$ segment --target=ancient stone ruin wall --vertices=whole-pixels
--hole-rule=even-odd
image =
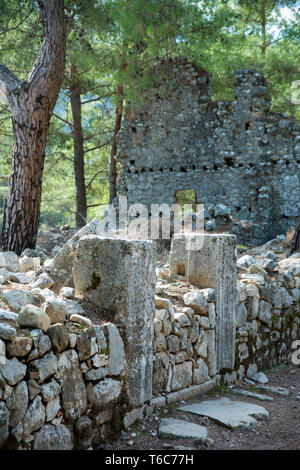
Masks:
[[[118,161],[121,167],[118,183],[119,194],[128,196],[129,204],[142,203],[150,208],[150,204],[174,203],[176,190],[195,190],[198,203],[211,204],[221,203],[230,207],[232,215],[238,219],[256,222],[262,225],[261,241],[266,241],[279,233],[284,233],[294,222],[300,206],[300,186],[298,173],[300,166],[300,129],[287,115],[270,112],[270,98],[264,77],[253,70],[237,70],[234,74],[235,97],[233,101],[211,101],[211,75],[182,59],[160,65],[153,72],[157,82],[162,84],[162,89],[153,89],[151,95],[135,108],[128,109],[118,136]]]
[[[291,360],[292,342],[300,337],[300,259],[298,254],[278,261],[273,252],[262,252],[259,259],[246,255],[236,261],[236,236],[223,234],[178,234],[173,237],[169,268],[156,268],[155,245],[153,241],[106,238],[97,235],[97,220],[85,227],[82,237],[73,237],[47,271],[36,270],[40,264],[39,258],[19,257],[9,251],[0,255],[0,447],[28,449],[59,449],[88,448],[106,439],[112,430],[119,431],[163,405],[190,398],[213,389],[222,378],[226,383],[234,383],[260,370]],[[53,265],[58,262],[75,288],[67,286],[60,288],[61,279]],[[66,264],[72,264],[71,274]]]
[[[153,393],[159,395],[177,391],[189,387],[192,395],[194,385],[207,385],[213,380],[223,379],[226,383],[235,383],[241,381],[245,375],[251,376],[254,372],[263,370],[284,363],[289,363],[293,352],[292,344],[300,335],[300,265],[298,256],[284,259],[278,263],[270,258],[261,257],[257,259],[246,255],[239,260],[239,269],[245,272],[239,274],[237,279],[232,264],[236,261],[230,246],[234,243],[234,236],[226,235],[205,235],[202,249],[188,252],[187,238],[198,239],[200,235],[174,235],[172,242],[169,270],[159,270],[160,279],[157,286],[159,297],[156,297],[154,357]],[[170,287],[177,285],[183,281],[182,304],[170,301]],[[220,258],[219,264],[228,266],[228,272],[224,274],[219,269],[213,257]],[[236,283],[236,291],[231,285]],[[222,246],[222,254],[218,245]],[[228,281],[231,273],[233,277]]]
[[[113,432],[127,427],[137,418],[142,419],[143,404],[152,398],[152,354],[155,276],[155,250],[153,242],[109,239],[87,234],[97,232],[97,220],[85,227],[80,236],[75,235],[58,255],[56,261],[38,270],[40,258],[17,257],[12,251],[1,254],[0,325],[0,447],[24,449],[58,449],[87,448],[97,445]],[[61,277],[53,264],[66,274],[65,283],[75,285],[75,289],[67,286],[61,288]],[[81,297],[85,302],[85,310],[79,301]],[[86,307],[95,320],[88,318]],[[11,288],[11,282],[17,283],[15,288]]]
[[[279,263],[277,271],[265,273],[257,266],[255,260],[250,261],[249,270],[257,274],[242,274],[238,283],[236,328],[237,326],[235,368],[239,376],[243,376],[249,367],[255,365],[259,371],[284,363],[291,362],[292,343],[300,337],[300,281],[299,258],[287,258]],[[269,267],[272,261],[269,260]]]
[[[171,301],[163,298],[156,298],[156,310],[154,324],[155,335],[153,345],[153,396],[174,392],[193,386],[211,382],[217,374],[216,331],[215,299],[214,294],[207,289],[206,293],[209,302],[204,298],[202,308],[193,304],[195,308],[184,307],[181,312],[175,312]],[[186,303],[190,302],[186,296]]]
[[[18,315],[2,309],[0,313],[0,319],[9,323],[0,323],[1,337],[6,333],[6,340],[1,339],[0,344],[2,352],[0,370],[0,446],[9,438],[7,444],[10,448],[48,450],[54,449],[69,450],[73,448],[87,448],[102,441],[115,425],[120,426],[124,417],[123,403],[126,396],[124,381],[126,374],[126,362],[123,343],[116,326],[109,322],[104,328],[96,325],[89,326],[71,322],[65,324],[62,322],[51,325],[44,334],[40,328],[32,329],[18,326]],[[19,315],[23,317],[38,308],[28,304]],[[115,356],[116,347],[120,357]]]

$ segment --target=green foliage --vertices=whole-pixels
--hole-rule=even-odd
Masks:
[[[146,0],[65,0],[68,29],[67,60],[64,84],[52,119],[47,144],[42,193],[41,224],[42,229],[65,224],[75,225],[75,184],[74,180],[72,118],[70,105],[71,79],[71,68],[75,66],[77,79],[80,84],[82,107],[82,125],[84,140],[86,181],[88,205],[88,219],[100,215],[109,197],[108,183],[110,150],[110,143],[113,132],[116,105],[122,99],[138,106],[148,89],[160,87],[161,95],[172,85],[171,81],[162,85],[153,72],[155,65],[161,60],[179,56],[184,57],[213,73],[213,99],[233,99],[233,70],[252,66],[265,74],[272,97],[272,110],[287,113],[300,121],[300,107],[291,104],[291,83],[300,79],[299,56],[300,52],[299,1],[253,0]],[[21,80],[25,79],[35,60],[40,46],[42,29],[37,2],[33,0],[2,0],[0,7],[0,62],[8,66]],[[11,153],[13,144],[10,111],[6,103],[0,101],[0,210],[4,206],[11,162]],[[265,50],[262,55],[262,7],[265,3]],[[289,8],[290,17],[282,16],[283,7]]]

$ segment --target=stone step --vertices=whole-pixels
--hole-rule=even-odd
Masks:
[[[231,392],[237,394],[251,398],[254,398],[263,401],[273,401],[274,399],[275,398],[265,395],[261,394],[246,390],[242,389],[238,389],[234,388],[236,389],[231,389]]]
[[[261,406],[245,402],[232,400],[226,397],[213,400],[208,400],[197,403],[182,406],[178,408],[178,410],[192,413],[202,416],[206,416],[223,425],[231,429],[247,429],[259,426],[258,420],[268,420],[269,416],[269,412]]]
[[[158,433],[159,438],[171,438],[175,439],[182,438],[194,438],[200,440],[207,438],[207,427],[177,419],[171,418],[163,418],[159,426]]]
[[[255,387],[260,390],[267,392],[272,393],[279,396],[287,396],[290,394],[289,390],[283,387],[278,387],[265,385],[257,384],[256,383]]]

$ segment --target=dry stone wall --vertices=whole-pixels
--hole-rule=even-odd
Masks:
[[[270,243],[260,248],[257,256],[243,255],[236,263],[235,236],[203,234],[204,240],[199,250],[187,250],[202,236],[189,234],[173,237],[169,267],[156,268],[154,243],[150,241],[104,238],[96,235],[96,221],[91,234],[73,239],[71,250],[63,250],[61,260],[64,266],[66,253],[72,265],[72,271],[67,265],[68,283],[71,275],[75,289],[66,285],[57,292],[62,280],[52,262],[46,263],[48,271],[40,268],[41,259],[33,253],[19,257],[11,252],[0,253],[0,447],[26,449],[65,449],[94,447],[112,432],[127,427],[158,406],[191,397],[210,390],[222,379],[227,383],[235,383],[264,369],[291,360],[292,342],[300,337],[300,254],[279,259]]]
[[[186,303],[190,307],[183,307],[181,312],[175,312],[171,301],[157,296],[155,300],[156,309],[154,322],[153,361],[153,395],[178,391],[192,386],[205,383],[215,376],[217,371],[216,358],[216,332],[215,295],[213,289],[205,289],[201,293],[196,291],[186,293],[184,297]]]
[[[212,379],[223,380],[227,383],[237,383],[246,376],[250,377],[257,372],[284,363],[290,362],[293,351],[292,343],[300,337],[300,254],[279,260],[273,251],[263,246],[257,258],[247,255],[238,259],[238,278],[233,278],[236,285],[234,293],[227,289],[225,276],[221,277],[221,285],[215,282],[211,275],[212,271],[219,274],[215,262],[213,268],[209,264],[208,247],[211,249],[211,261],[218,252],[212,243],[212,239],[224,238],[224,245],[229,242],[228,235],[201,235],[208,240],[199,251],[192,250],[188,253],[186,241],[193,235],[174,235],[172,242],[169,268],[159,269],[156,304],[155,323],[153,393],[163,395],[195,385],[212,383]],[[230,349],[230,344],[224,340],[219,320],[220,314],[224,316],[234,333],[233,354],[233,363],[226,365],[217,359],[220,353],[219,340],[223,345],[223,353],[226,358],[226,349]],[[233,294],[233,302],[224,301],[227,311],[221,310],[217,302],[218,290],[222,291],[224,298]],[[230,248],[228,253],[223,253],[223,263],[230,265]],[[172,303],[170,296],[176,289],[176,300]],[[214,288],[206,287],[209,282]],[[198,280],[196,275],[195,266],[198,271]]]
[[[292,343],[300,337],[300,307],[299,303],[300,297],[300,259],[297,254],[297,258],[288,258],[278,262],[269,258],[251,259],[251,256],[241,258],[240,264],[248,263],[248,273],[241,274],[241,278],[237,285],[238,292],[237,299],[237,332],[235,369],[240,377],[250,369],[249,373],[256,368],[261,370],[281,364],[291,362],[291,356],[293,352]],[[236,372],[231,377],[236,379]]]
[[[235,98],[231,101],[211,101],[211,75],[182,59],[160,64],[153,72],[158,87],[148,91],[148,96],[136,109],[129,108],[118,136],[118,161],[121,167],[118,182],[119,195],[128,196],[128,204],[143,203],[151,210],[151,204],[174,204],[176,190],[195,190],[197,202],[213,208],[218,204],[229,206],[232,216],[239,220],[255,222],[251,235],[255,242],[265,242],[280,233],[285,233],[294,223],[299,210],[300,192],[299,172],[300,164],[300,127],[285,114],[270,112],[271,100],[264,77],[253,69],[237,70],[234,74]],[[236,234],[240,237],[241,226],[236,225]]]
[[[112,323],[108,323],[104,326],[95,325],[87,318],[77,314],[60,322],[51,323],[51,319],[39,308],[28,303],[19,314],[0,309],[0,346],[1,350],[0,379],[0,446],[6,442],[9,448],[46,450],[57,449],[87,448],[100,442],[115,423],[121,423],[126,412],[123,406],[126,401],[126,391],[124,385],[124,379],[126,375],[126,361],[123,342],[116,326]],[[39,319],[48,322],[43,326],[35,321]]]
[[[87,448],[97,445],[113,432],[129,426],[134,420],[142,418],[142,405],[152,397],[152,352],[155,276],[154,242],[104,239],[95,235],[84,234],[97,231],[97,221],[93,221],[79,236],[72,238],[58,255],[54,263],[50,261],[41,269],[39,257],[23,256],[19,258],[12,252],[2,253],[0,259],[1,268],[0,307],[0,447],[24,449],[60,449]],[[60,274],[63,270],[67,274],[65,278],[66,285],[57,293],[62,281]],[[77,291],[67,284],[75,284]]]

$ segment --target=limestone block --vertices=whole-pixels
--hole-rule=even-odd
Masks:
[[[31,292],[19,289],[13,289],[3,293],[0,293],[0,298],[15,312],[20,312],[20,311],[24,306],[28,304],[32,304],[34,301],[34,297],[32,293]]]
[[[34,450],[72,450],[73,447],[72,436],[68,428],[61,424],[57,426],[50,424],[46,424],[35,434],[34,445]]]
[[[114,400],[118,398],[121,392],[123,384],[123,380],[119,381],[109,378],[105,378],[95,385],[93,389],[95,396],[94,406],[97,408],[107,404]]]
[[[271,313],[272,309],[272,305],[270,303],[266,302],[263,300],[261,300],[259,304],[259,309],[258,316],[259,320],[266,324],[270,327],[272,325],[271,318],[272,314]]]
[[[108,374],[114,376],[120,375],[121,371],[124,369],[125,357],[124,344],[120,335],[117,327],[111,323],[105,324],[105,330],[107,331],[109,340],[109,355],[108,370]]]
[[[247,311],[245,306],[244,303],[239,303],[237,307],[236,316],[236,326],[239,327],[244,325],[247,320]]]
[[[184,293],[183,299],[186,306],[192,308],[196,314],[197,313],[204,314],[208,312],[208,303],[206,299],[202,294],[197,292],[198,291],[192,291],[185,294]]]
[[[72,419],[76,418],[83,414],[87,406],[87,395],[85,386],[79,366],[78,355],[74,350],[68,350],[61,353],[58,360],[58,371],[60,371],[62,395],[61,393],[62,401],[62,406],[67,418]]]
[[[35,360],[30,363],[30,370],[31,370],[30,374],[31,378],[42,382],[57,372],[57,360],[55,355],[51,352],[38,359]]]
[[[173,372],[171,382],[171,387],[172,391],[178,390],[190,386],[192,382],[192,362],[187,362],[186,360],[186,362],[179,364],[175,365],[173,368]]]
[[[22,380],[26,373],[26,369],[27,369],[25,364],[23,364],[15,358],[11,358],[13,359],[7,359],[4,364],[0,364],[0,373],[3,377],[8,383],[9,385],[13,386]]]
[[[26,336],[16,336],[16,337],[12,339],[8,344],[7,342],[7,348],[8,356],[22,357],[28,354],[30,351],[32,347],[33,341],[32,339]]]
[[[196,385],[206,382],[208,380],[209,376],[208,368],[203,358],[198,358],[196,362],[195,367],[193,371],[193,384]]]
[[[15,427],[24,416],[27,410],[28,402],[28,388],[26,382],[22,381],[16,386],[9,397],[6,402],[6,406],[8,407],[10,414],[10,426]]]
[[[203,329],[202,329],[200,333],[199,337],[195,345],[194,346],[194,350],[197,356],[199,356],[205,358],[207,357],[207,336]]]
[[[37,396],[32,402],[28,408],[22,421],[23,427],[23,440],[33,432],[41,428],[45,421],[45,408],[42,403],[41,397]]]
[[[28,304],[22,308],[18,319],[20,327],[28,327],[37,328],[41,330],[45,333],[48,329],[50,325],[50,319],[46,313],[45,313],[39,308],[31,304]]]
[[[75,255],[76,247],[80,238],[86,235],[91,234],[97,234],[100,229],[100,225],[99,220],[96,218],[91,221],[84,227],[81,229],[70,239],[66,243],[55,256],[53,260],[53,268],[65,271],[66,275],[66,280],[68,279],[69,283],[72,284],[72,265]],[[67,286],[66,285],[63,287],[73,287],[73,285]]]
[[[256,263],[256,259],[253,257],[249,255],[245,255],[241,257],[237,260],[237,266],[239,267],[248,268],[252,265],[255,265]]]
[[[123,330],[127,367],[127,379],[126,383],[128,396],[131,404],[137,407],[152,397],[152,352],[155,284],[156,280],[155,271],[155,244],[150,241],[107,238],[94,235],[81,237],[76,252],[76,258],[73,264],[73,275],[76,293],[88,299],[111,312],[113,322]]]
[[[40,266],[40,258],[36,257],[35,258],[31,257],[23,256],[25,257],[20,258],[19,264],[20,262],[20,268],[21,272],[27,272],[29,271],[38,269]]]
[[[67,348],[69,341],[69,333],[66,327],[61,323],[57,323],[55,324],[50,326],[47,333],[51,341],[52,345],[53,348],[56,353],[62,352],[63,350]]]
[[[18,260],[18,256],[12,251],[8,251],[4,252],[0,252],[0,268],[5,268],[9,271],[16,272],[20,271],[20,266]]]
[[[236,256],[235,249],[236,239],[234,235],[220,234],[175,234],[172,239],[170,258],[170,276],[177,275],[178,271],[183,272],[187,281],[196,286],[202,288],[211,288],[215,289],[216,302],[216,329],[217,359],[218,369],[234,367],[235,351],[236,307]]]
[[[11,340],[15,337],[16,333],[16,329],[12,326],[8,324],[4,323],[0,323],[0,338],[4,340]]]
[[[80,361],[84,361],[88,359],[98,352],[98,345],[95,330],[92,325],[91,327],[87,328],[80,333],[77,337],[76,344],[76,348]]]
[[[171,333],[172,329],[172,324],[170,320],[170,316],[168,310],[165,309],[155,310],[155,320],[157,319],[161,321],[162,323],[162,330],[161,330],[164,335],[164,336],[168,336]]]

